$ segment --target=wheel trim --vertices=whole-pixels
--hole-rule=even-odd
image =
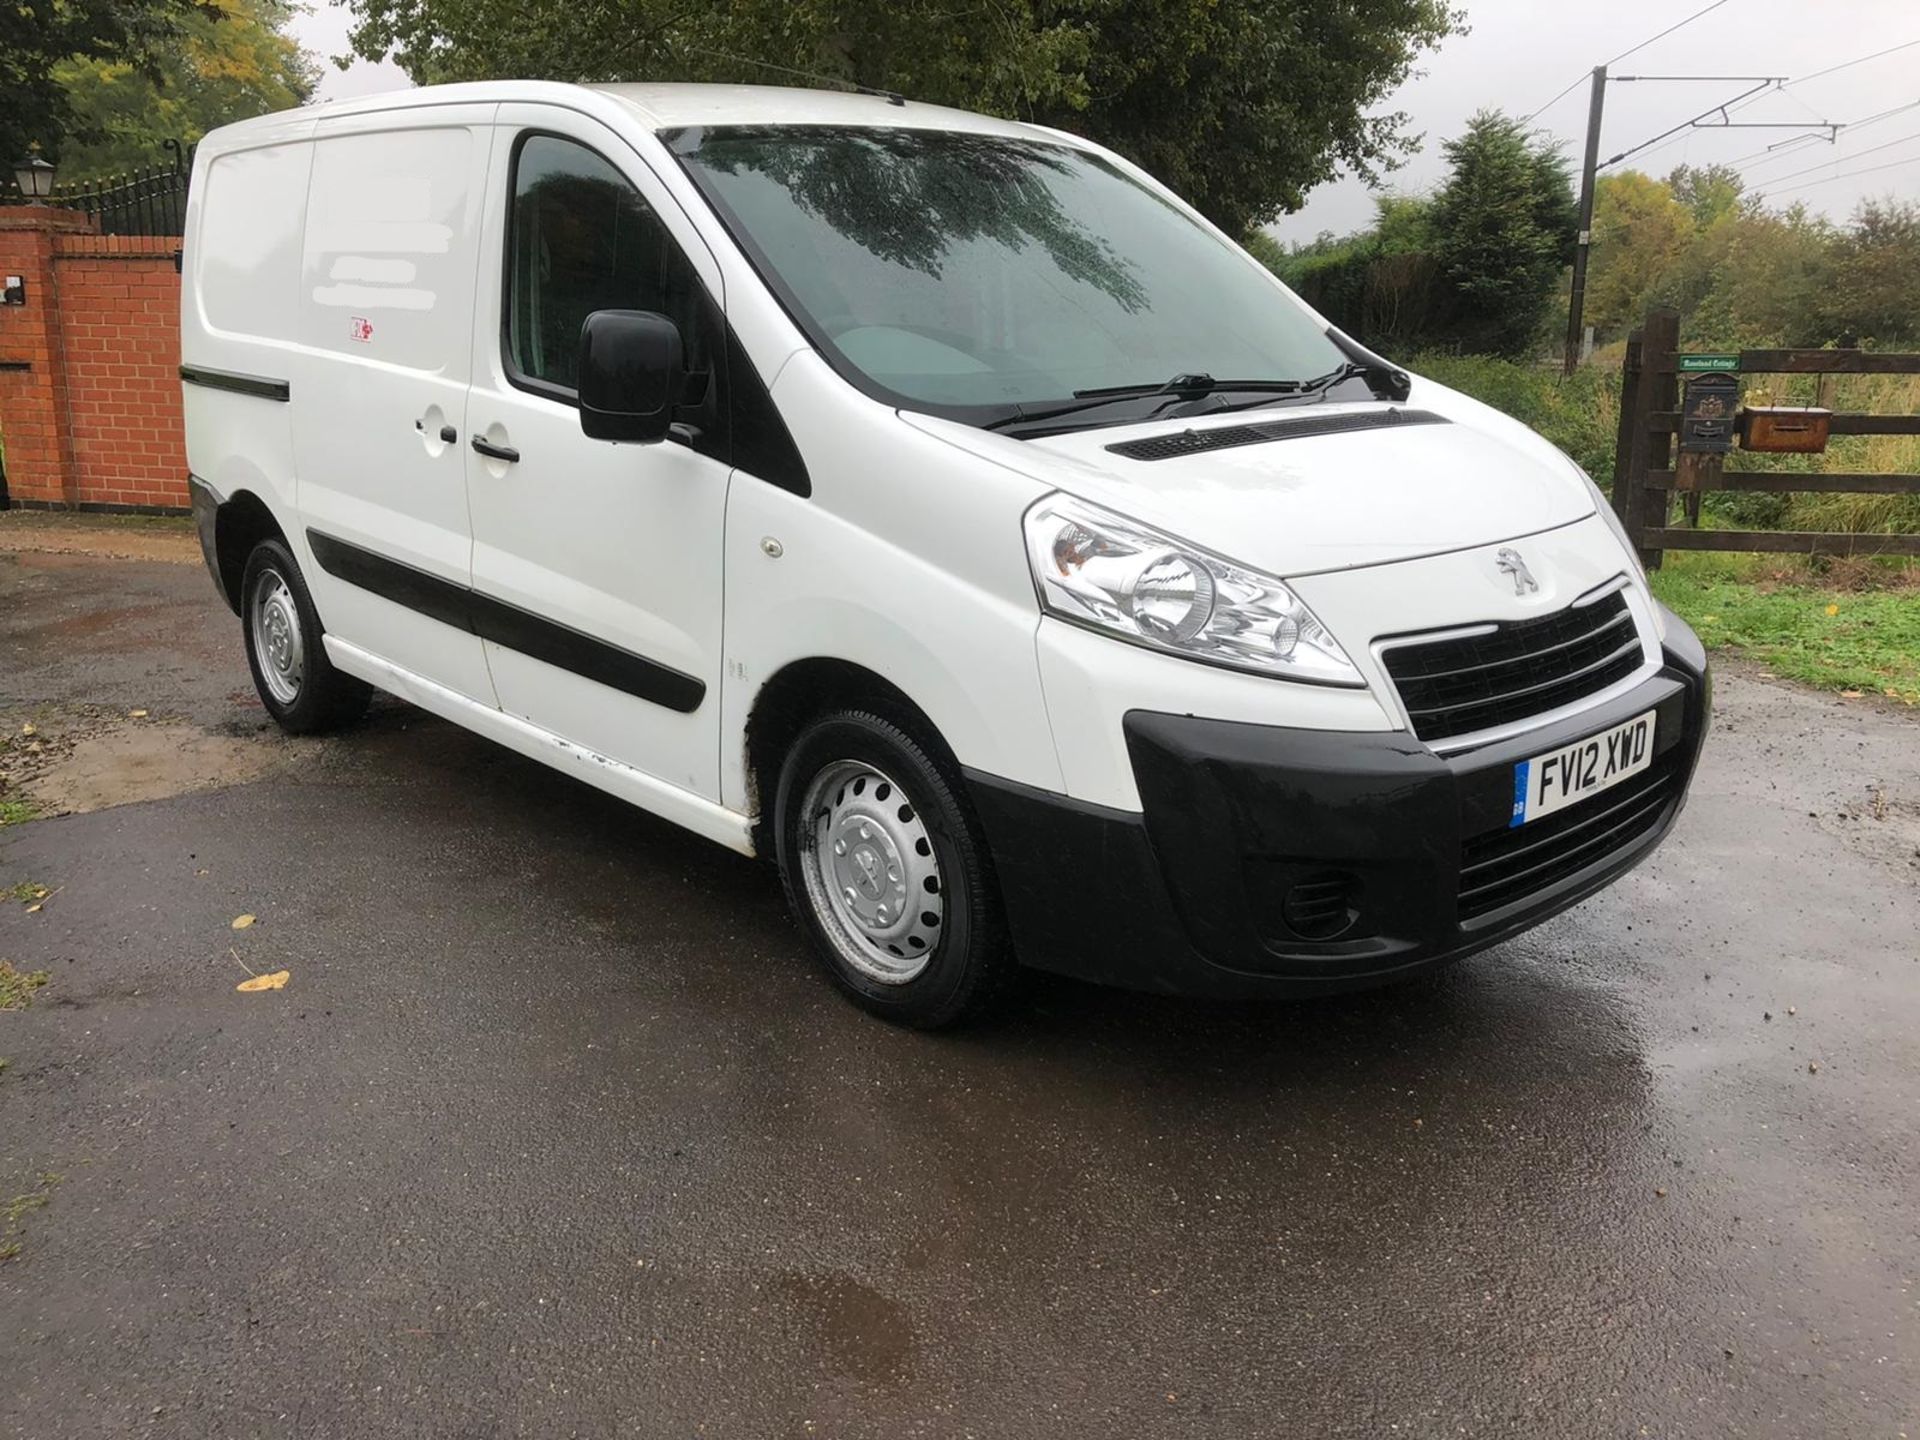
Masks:
[[[297,702],[304,682],[305,662],[304,641],[296,603],[288,583],[277,571],[269,569],[260,574],[250,609],[250,623],[257,666],[265,688],[279,705],[290,706]]]
[[[806,898],[838,956],[863,975],[884,984],[904,985],[918,977],[932,960],[944,924],[946,887],[935,845],[917,804],[890,776],[865,762],[846,760],[824,765],[808,786],[800,809]]]

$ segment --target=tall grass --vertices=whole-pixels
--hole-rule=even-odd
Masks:
[[[1412,369],[1489,404],[1529,425],[1568,453],[1604,487],[1611,486],[1620,401],[1619,359],[1604,357],[1564,378],[1555,370],[1488,357],[1435,354],[1415,358]],[[1712,493],[1704,499],[1705,521],[1733,527],[1861,533],[1920,533],[1920,495]],[[1737,452],[1728,459],[1728,472],[1920,474],[1920,436],[1837,436],[1824,454],[1808,456],[1761,455]],[[1835,377],[1825,397],[1834,410],[1887,415],[1920,415],[1920,375]],[[1742,395],[1748,404],[1811,405],[1822,399],[1817,376],[1747,376]]]
[[[1611,484],[1619,413],[1621,379],[1619,367],[1584,366],[1566,378],[1558,370],[1486,356],[1428,352],[1411,361],[1412,370],[1480,400],[1529,425],[1566,452],[1604,487]]]

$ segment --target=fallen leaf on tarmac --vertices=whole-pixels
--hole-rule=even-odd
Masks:
[[[239,983],[235,988],[241,992],[254,992],[283,989],[290,979],[290,972],[285,969],[252,977]]]
[[[143,719],[148,717],[149,712],[145,709],[134,709],[129,712],[129,718],[138,719]]]
[[[37,732],[36,726],[30,722],[25,722],[21,728],[21,734],[25,736],[34,736]]]
[[[1841,692],[1842,698],[1862,698],[1862,691],[1855,689],[1846,689]]]
[[[231,928],[235,930],[242,930],[252,927],[256,922],[256,916],[248,912],[237,917],[231,922]]]
[[[41,903],[37,902],[26,907],[24,913],[29,914],[39,913],[44,908]]]

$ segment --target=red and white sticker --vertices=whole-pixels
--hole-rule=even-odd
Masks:
[[[371,321],[364,317],[350,316],[349,338],[355,342],[368,343],[372,340],[373,326]]]

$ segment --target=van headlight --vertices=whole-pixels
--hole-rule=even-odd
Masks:
[[[1056,493],[1028,510],[1024,523],[1028,553],[1041,605],[1049,613],[1137,644],[1241,670],[1320,684],[1363,687],[1366,683],[1337,642],[1301,600],[1279,581],[1085,501]]]

